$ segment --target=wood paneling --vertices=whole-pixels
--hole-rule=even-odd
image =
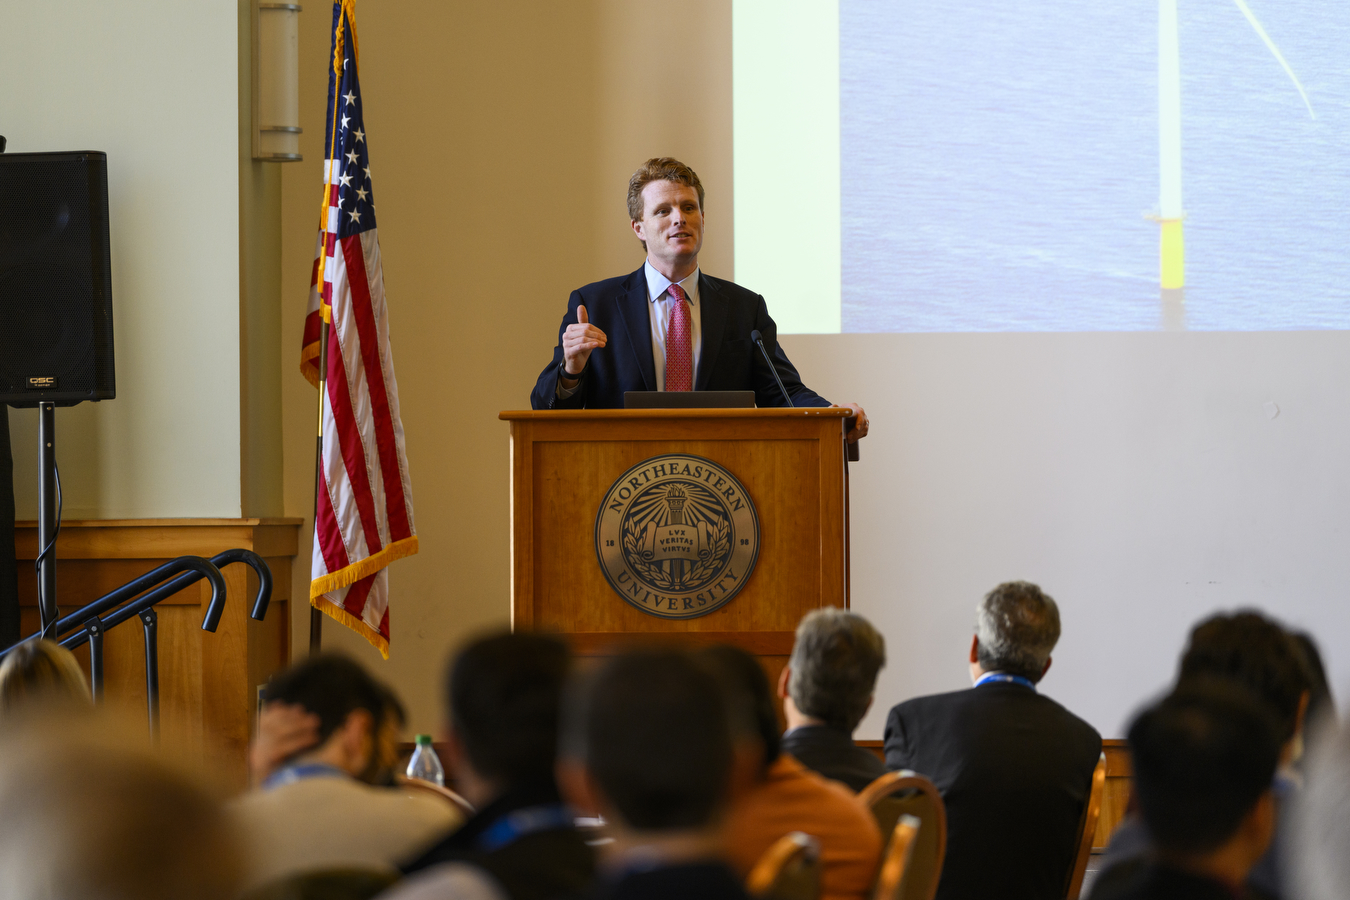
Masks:
[[[696,644],[723,642],[740,645],[761,658],[785,657],[791,651],[793,631],[804,613],[822,606],[847,606],[846,557],[846,480],[842,420],[850,411],[835,409],[781,410],[606,410],[502,412],[501,418],[511,422],[513,627],[562,632],[582,655],[604,655],[634,636],[666,637]],[[600,503],[616,479],[639,462],[668,453],[692,454],[720,463],[740,481],[755,505],[761,541],[755,567],[739,593],[721,608],[698,618],[672,620],[650,615],[624,601],[608,584],[596,556],[595,527]]]
[[[297,551],[299,519],[65,520],[57,544],[57,600],[65,614],[180,554],[209,557],[229,548],[249,549],[263,557],[273,573],[273,593],[266,618],[261,623],[248,618],[258,586],[254,571],[239,563],[222,568],[227,587],[227,603],[215,634],[200,628],[211,592],[204,580],[157,604],[162,742],[171,747],[209,755],[224,768],[226,777],[240,787],[246,783],[246,756],[257,687],[288,662],[291,565]],[[130,620],[105,634],[105,700],[144,718],[146,707],[144,637],[139,620]],[[23,634],[38,630],[35,578],[30,574],[38,545],[36,523],[19,521],[16,526],[16,554],[21,564],[20,595]],[[88,671],[88,646],[76,652]]]
[[[1127,741],[1118,739],[1103,740],[1103,748],[1107,762],[1107,777],[1102,807],[1093,844],[1094,851],[1105,849],[1112,835],[1127,812],[1131,795],[1133,771]]]

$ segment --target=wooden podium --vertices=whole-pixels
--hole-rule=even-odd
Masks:
[[[848,607],[848,480],[844,440],[846,408],[773,409],[506,411],[499,418],[510,422],[512,473],[512,628],[562,633],[580,656],[604,655],[634,638],[660,636],[690,644],[722,642],[738,645],[759,657],[771,672],[781,667],[791,649],[795,627],[806,611],[825,606]],[[752,569],[740,571],[757,537]]]

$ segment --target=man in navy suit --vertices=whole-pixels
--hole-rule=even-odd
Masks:
[[[627,202],[632,228],[648,253],[643,267],[631,274],[590,284],[572,292],[551,363],[542,371],[530,400],[534,409],[623,408],[625,391],[688,390],[754,390],[758,407],[787,406],[771,372],[750,335],[758,329],[794,406],[822,407],[833,405],[805,386],[776,340],[776,327],[761,296],[735,284],[700,273],[697,260],[704,236],[703,187],[693,170],[672,158],[649,159],[630,179]],[[868,433],[868,419],[858,404],[847,404],[857,416],[848,440],[855,441]]]

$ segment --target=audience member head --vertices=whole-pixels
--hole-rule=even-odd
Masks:
[[[1181,660],[1178,683],[1198,678],[1221,679],[1239,685],[1269,707],[1279,723],[1279,738],[1282,744],[1291,746],[1300,730],[1310,684],[1306,668],[1296,644],[1280,624],[1255,611],[1242,611],[1215,615],[1195,625]]]
[[[561,772],[569,794],[579,806],[598,809],[622,834],[666,835],[713,830],[727,801],[733,750],[726,696],[711,670],[683,651],[648,648],[611,657],[571,687],[566,706]]]
[[[265,690],[265,702],[298,705],[318,718],[317,746],[303,751],[297,758],[332,765],[363,781],[376,783],[383,764],[380,739],[390,707],[388,702],[391,692],[378,682],[353,660],[337,654],[325,653],[312,656],[273,677]]]
[[[763,753],[756,754],[760,776],[778,759],[781,749],[781,730],[774,700],[767,676],[757,660],[743,649],[725,645],[714,645],[698,651],[695,660],[710,671],[726,696],[734,740],[740,745],[751,744]]]
[[[801,715],[850,734],[856,728],[871,705],[878,673],[885,664],[885,642],[881,634],[863,617],[845,610],[830,607],[811,611],[799,622],[789,663],[784,670],[779,692]]]
[[[449,665],[447,693],[453,767],[466,797],[480,807],[497,795],[513,788],[553,790],[562,691],[570,668],[570,654],[564,642],[553,636],[530,633],[499,633],[476,639],[459,652]]]
[[[20,644],[13,648],[0,663],[0,714],[11,715],[21,707],[58,704],[89,705],[92,701],[89,687],[77,660],[71,652],[53,641],[41,639]]]
[[[1328,719],[1312,738],[1305,770],[1309,789],[1297,793],[1293,808],[1294,826],[1288,845],[1294,852],[1291,868],[1297,890],[1293,893],[1309,900],[1343,900],[1350,895],[1350,855],[1345,851],[1350,845],[1350,724],[1341,724]]]
[[[0,740],[0,817],[10,825],[0,831],[0,894],[8,900],[50,900],[54,898],[95,898],[99,900],[225,900],[236,896],[242,862],[236,836],[218,801],[188,772],[168,763],[106,717],[85,715],[74,718],[36,719]]]
[[[1140,811],[1163,861],[1219,879],[1234,887],[1241,885],[1252,865],[1265,853],[1274,831],[1275,809],[1271,788],[1280,750],[1277,723],[1268,710],[1245,691],[1220,680],[1193,681],[1142,713],[1132,724],[1128,733]]]
[[[1052,652],[1061,634],[1059,611],[1055,601],[1035,584],[1023,581],[1002,583],[986,595],[977,607],[976,633],[971,652],[971,663],[985,672],[997,672],[1026,678],[1038,683],[1050,666]]]

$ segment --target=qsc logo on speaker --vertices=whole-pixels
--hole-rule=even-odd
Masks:
[[[29,390],[52,390],[57,388],[57,378],[54,376],[29,376],[27,379],[27,386]]]

